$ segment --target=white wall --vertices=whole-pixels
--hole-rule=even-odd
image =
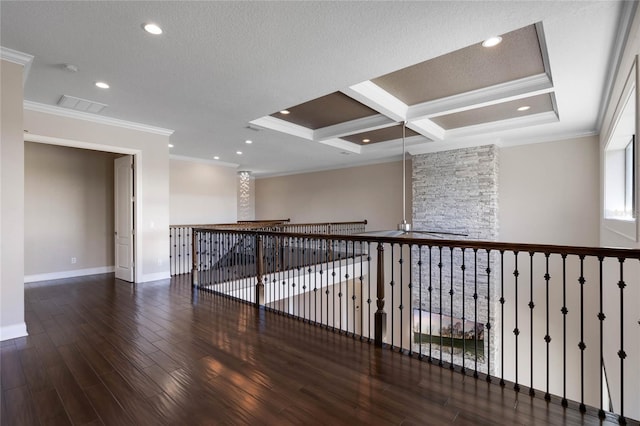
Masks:
[[[114,263],[114,160],[118,154],[36,143],[25,142],[25,282],[107,272],[112,272]],[[77,261],[72,263],[72,257]]]
[[[599,195],[597,190],[598,184],[598,139],[594,136],[543,143],[500,148],[499,184],[499,240],[509,242],[597,246],[599,237],[598,222]]]
[[[402,162],[392,162],[373,165],[276,177],[256,179],[256,219],[279,219],[290,218],[292,223],[363,220],[368,220],[367,230],[395,229],[402,219]],[[411,216],[411,162],[407,163],[407,215]]]
[[[235,168],[215,165],[211,163],[170,158],[170,225],[230,223],[237,221],[237,181]]]
[[[23,66],[2,60],[0,64],[0,91],[1,95],[0,128],[0,269],[0,341],[26,335],[27,330],[24,320],[24,287],[23,283],[24,267],[24,158],[22,101],[23,97]]]
[[[169,277],[169,234],[167,230],[169,226],[169,155],[168,151],[169,133],[140,130],[119,125],[110,125],[62,115],[26,108],[24,112],[24,128],[29,130],[31,140],[41,142],[129,154],[135,154],[136,176],[136,251],[138,260],[136,266],[136,282],[152,281]]]

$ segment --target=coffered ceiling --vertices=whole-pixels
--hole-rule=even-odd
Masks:
[[[56,112],[69,110],[57,104],[63,96],[101,106],[98,113],[87,113],[89,118],[122,120],[174,130],[170,155],[199,159],[237,167],[262,176],[341,167],[400,159],[403,121],[407,123],[406,144],[411,154],[489,143],[514,144],[548,141],[599,132],[602,108],[635,2],[565,1],[501,2],[486,1],[384,2],[192,2],[188,1],[84,2],[34,2],[0,1],[0,45],[34,56],[25,85],[25,108]],[[157,23],[165,32],[157,37],[141,30],[147,22]],[[485,49],[481,41],[498,34],[503,43]],[[110,89],[95,88],[95,81],[108,81]]]

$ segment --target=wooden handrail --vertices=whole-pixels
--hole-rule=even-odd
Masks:
[[[640,250],[611,247],[598,247],[576,246],[541,244],[519,243],[472,240],[455,240],[403,237],[395,237],[364,235],[351,235],[313,234],[247,230],[233,230],[221,228],[194,228],[195,231],[214,231],[224,233],[243,233],[252,234],[258,232],[264,236],[316,239],[325,240],[339,239],[345,241],[368,242],[416,245],[435,247],[451,247],[482,250],[501,251],[509,251],[527,253],[531,252],[538,253],[554,253],[570,255],[582,255],[587,256],[640,259]]]

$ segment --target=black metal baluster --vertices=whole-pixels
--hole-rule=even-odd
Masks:
[[[563,407],[568,407],[568,401],[566,397],[566,371],[567,373],[566,364],[566,315],[568,314],[568,310],[566,306],[566,260],[567,254],[561,254],[562,260],[562,282],[563,302],[563,306],[561,309],[563,316],[563,397],[561,403]]]
[[[444,363],[443,361],[444,355],[442,326],[443,322],[443,315],[442,313],[443,309],[442,286],[442,266],[443,268],[442,259],[442,246],[439,246],[439,261],[438,265],[439,271],[439,308],[440,306],[439,313],[439,320],[440,320],[439,324],[440,330],[439,329],[440,345],[440,351],[439,366],[443,367]]]
[[[428,360],[431,364],[433,360],[432,357],[432,343],[433,339],[432,320],[432,294],[433,290],[432,283],[432,272],[433,274],[432,267],[432,246],[428,246],[429,250],[429,285],[428,289],[429,297],[429,355]]]
[[[403,267],[404,259],[404,245],[399,244],[399,263],[400,287],[399,285],[400,292],[399,296],[400,300],[399,308],[400,324],[400,338],[399,351],[403,353],[403,336],[404,332],[403,323],[403,299],[404,277],[404,271]]]
[[[367,278],[368,284],[368,294],[367,298],[368,310],[368,342],[371,342],[371,305],[372,301],[371,296],[371,249],[370,251],[371,243],[367,241],[367,256],[368,274],[367,272],[368,280]]]
[[[395,342],[394,335],[395,324],[394,317],[395,305],[394,301],[395,291],[395,278],[394,269],[395,263],[394,259],[395,251],[395,243],[392,243],[390,253],[391,251],[391,282],[390,280],[391,293],[391,339],[389,347],[390,350],[393,350]]]
[[[418,332],[419,340],[419,359],[423,359],[422,348],[422,338],[423,334],[422,319],[422,250],[423,246],[418,246],[419,254],[418,266],[419,292],[419,307],[418,312],[419,318],[419,334]],[[413,340],[415,342],[415,336]]]
[[[478,296],[477,290],[478,286],[478,274],[477,265],[478,267],[477,249],[475,248],[473,249],[474,255],[474,292],[473,296],[474,302],[474,360],[474,378],[478,378],[478,322],[478,308],[477,304]]]
[[[550,253],[545,253],[545,273],[544,277],[545,281],[546,313],[546,333],[544,339],[546,343],[546,387],[545,400],[550,401],[551,397],[550,392],[550,346],[551,338],[549,332],[550,319],[549,316],[549,284],[550,280],[549,267],[549,261]]]
[[[332,238],[331,243],[331,250],[332,272],[332,288],[333,292],[332,303],[333,309],[332,316],[333,314],[332,326],[332,330],[335,331],[336,320],[335,297],[335,283],[336,285],[335,278],[336,274],[335,267],[335,242]]]
[[[461,248],[462,259],[461,270],[462,294],[462,341],[463,348],[462,353],[462,365],[461,372],[464,376],[466,373],[466,340],[465,336],[466,306],[466,281],[465,283],[466,275],[465,271],[466,269],[466,263],[465,248]],[[452,320],[452,326],[453,324],[453,308],[451,312]],[[453,327],[452,329],[452,344],[453,342]],[[452,276],[453,274],[453,266],[452,268]],[[453,276],[452,279],[453,282]],[[452,361],[453,364],[453,358]]]
[[[580,276],[578,280],[580,287],[580,341],[578,345],[580,352],[580,380],[581,398],[579,408],[582,413],[586,412],[586,407],[584,403],[584,351],[586,348],[584,341],[584,286],[586,281],[584,275],[584,255],[579,255],[580,263]]]
[[[598,256],[599,266],[599,311],[598,316],[600,328],[599,341],[600,339],[600,375],[600,407],[598,413],[599,419],[603,419],[606,417],[603,405],[604,394],[603,365],[604,361],[603,348],[603,323],[606,317],[603,311],[603,266],[604,256]]]
[[[408,293],[408,297],[409,301],[408,305],[410,310],[412,303],[412,292],[413,270],[413,266],[412,245],[408,245],[409,255],[409,274]],[[410,316],[408,322],[409,331],[408,354],[411,356],[413,353],[412,349],[411,336],[412,329],[411,324],[411,311],[409,311]],[[404,331],[402,331],[401,338],[401,348],[402,346],[402,336],[404,336]]]
[[[533,276],[534,270],[534,256],[535,252],[531,251],[529,252],[530,260],[530,300],[528,305],[530,309],[530,381],[529,396],[535,396],[534,383],[534,341],[533,337],[534,333],[534,311],[535,305],[533,299],[533,294],[534,280]]]
[[[500,384],[503,388],[505,386],[504,375],[504,321],[504,306],[505,302],[504,293],[504,250],[500,250],[500,254],[501,282],[501,296],[499,300],[501,307],[501,349],[500,353],[501,357],[501,377]]]
[[[451,319],[450,324],[451,328],[450,345],[450,363],[449,368],[454,371],[454,349],[453,326],[453,297],[455,293],[453,289],[454,269],[454,247],[450,247],[450,288],[449,292],[450,298],[450,317]]]
[[[363,332],[364,324],[364,320],[363,316],[364,310],[364,306],[362,302],[364,301],[364,284],[363,279],[364,281],[363,274],[363,244],[365,244],[361,241],[359,242],[360,254],[359,258],[360,260],[360,274],[359,278],[360,296],[360,340],[363,340],[364,336],[364,330]]]
[[[626,357],[626,353],[624,349],[624,289],[626,286],[624,279],[624,257],[619,257],[620,271],[620,279],[618,283],[618,286],[620,290],[620,350],[617,352],[620,359],[620,415],[618,419],[620,424],[626,424],[626,419],[624,416],[624,361]]]
[[[520,388],[518,380],[518,362],[519,358],[518,343],[519,330],[518,325],[518,278],[519,274],[518,267],[518,252],[514,250],[514,255],[515,267],[513,275],[514,275],[514,282],[515,292],[514,296],[515,314],[515,328],[513,332],[515,336],[515,352],[514,356],[515,360],[515,378],[514,391],[519,392]]]
[[[491,330],[492,326],[491,319],[491,257],[491,251],[487,248],[487,266],[486,270],[487,276],[487,321],[486,325],[487,333],[487,342],[486,346],[487,350],[487,370],[486,381],[490,383],[492,381],[491,372]],[[484,341],[483,344],[484,347]]]

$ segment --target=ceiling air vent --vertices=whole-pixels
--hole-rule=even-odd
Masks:
[[[108,105],[75,97],[67,95],[63,95],[58,102],[59,106],[79,111],[97,114],[107,107]]]

